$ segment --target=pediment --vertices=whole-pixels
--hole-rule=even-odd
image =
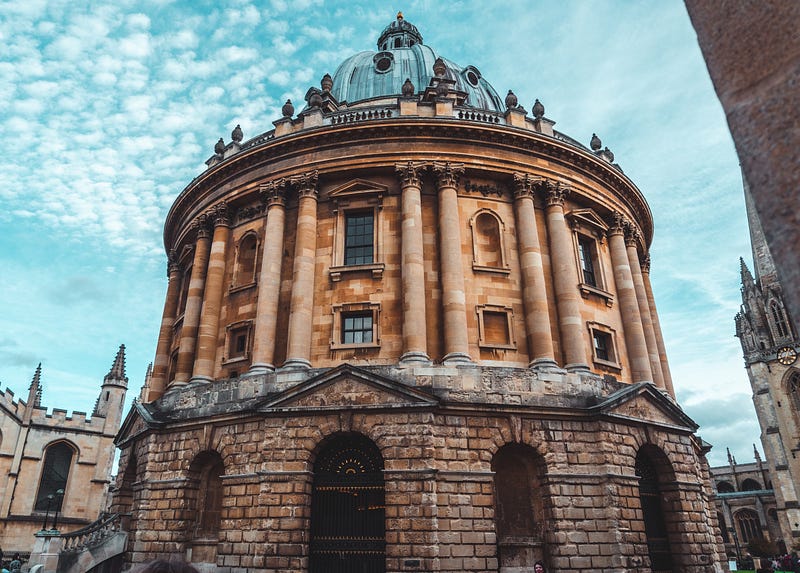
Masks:
[[[571,224],[587,227],[592,230],[599,233],[605,233],[609,228],[607,223],[591,208],[571,210],[565,217],[570,221]]]
[[[351,199],[362,198],[366,196],[382,196],[388,194],[389,190],[388,186],[378,183],[363,179],[354,179],[330,191],[328,195],[332,199],[339,201]]]
[[[439,401],[436,397],[428,393],[393,380],[349,365],[344,365],[305,381],[271,398],[259,406],[258,411],[291,410],[365,409],[402,408],[415,408],[435,406]]]
[[[125,443],[146,431],[152,426],[157,425],[145,406],[138,402],[134,402],[131,407],[121,425],[114,440],[115,445],[122,447]]]
[[[631,385],[614,393],[592,409],[606,416],[619,417],[661,425],[685,428],[693,432],[699,427],[673,400],[665,395],[652,384],[648,382]]]

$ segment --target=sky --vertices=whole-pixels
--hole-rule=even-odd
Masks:
[[[352,53],[374,49],[381,30],[401,11],[438,53],[462,66],[475,65],[502,97],[511,88],[528,111],[538,97],[558,130],[586,144],[595,132],[649,201],[655,221],[651,277],[679,403],[700,426],[699,435],[715,446],[709,457],[712,465],[725,463],[727,446],[741,463],[752,461],[759,431],[733,318],[740,306],[739,256],[751,261],[738,158],[684,6],[680,1],[505,0],[501,2],[422,0],[395,2],[304,0],[130,1],[0,0],[0,138],[8,147],[0,159],[0,385],[24,399],[37,363],[42,362],[43,406],[90,412],[120,344],[126,344],[129,399],[138,393],[154,355],[167,281],[162,235],[164,218],[174,198],[204,167],[216,141],[241,123],[246,140],[271,129],[287,97],[301,110],[304,93]]]

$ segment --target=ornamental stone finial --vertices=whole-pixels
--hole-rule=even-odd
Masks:
[[[441,57],[437,57],[433,65],[433,69],[434,73],[437,78],[444,78],[446,71],[446,65]]]
[[[214,151],[216,155],[221,155],[223,154],[225,150],[225,146],[223,138],[220,138],[216,144],[215,143]]]
[[[237,124],[235,128],[233,130],[231,134],[231,137],[233,141],[237,144],[241,142],[243,138],[243,132],[241,128],[240,124]]]
[[[536,120],[540,120],[544,115],[545,109],[542,103],[537,99],[536,99],[534,104],[532,108],[532,114]]]
[[[406,78],[406,79],[401,88],[401,92],[403,97],[413,97],[415,90],[415,85],[411,82],[410,78]]]
[[[457,188],[460,177],[464,172],[464,165],[460,163],[440,162],[434,162],[432,166],[433,171],[436,177],[437,186],[440,190],[445,187],[450,187]]]
[[[291,101],[291,99],[287,99],[285,104],[282,107],[281,113],[285,117],[289,118],[295,113],[295,109]]]
[[[507,109],[515,109],[518,105],[518,97],[514,94],[512,90],[508,90],[508,94],[505,98],[505,104]]]
[[[590,142],[590,146],[592,150],[596,152],[597,151],[601,149],[602,143],[600,139],[596,134],[597,133],[593,133]]]
[[[321,80],[321,87],[324,92],[330,92],[333,86],[333,82],[332,78],[329,73],[326,73]]]
[[[323,100],[321,95],[318,90],[314,90],[310,96],[308,101],[310,108],[319,108],[322,106]]]

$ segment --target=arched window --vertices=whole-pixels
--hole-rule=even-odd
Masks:
[[[792,400],[795,411],[800,413],[800,371],[794,370],[789,377],[787,383],[787,390]]]
[[[721,481],[717,483],[717,493],[731,493],[735,491],[734,486],[729,482],[725,481]]]
[[[505,272],[506,268],[503,243],[502,224],[499,218],[494,212],[487,210],[482,210],[475,215],[470,222],[473,238],[473,269],[478,270],[491,271],[495,270]]]
[[[257,247],[258,241],[255,233],[250,232],[244,235],[237,245],[236,259],[233,286],[246,286],[254,283],[256,279],[255,274]]]
[[[376,445],[364,436],[357,434],[342,434],[332,439],[320,452],[314,465],[311,516],[310,573],[348,572],[371,573],[383,573],[385,569],[385,492],[383,474],[383,458]]]
[[[770,304],[770,310],[775,328],[776,333],[779,338],[784,338],[790,336],[789,328],[783,310],[776,300],[772,300]]]
[[[734,518],[739,534],[739,538],[741,542],[746,544],[753,540],[762,538],[763,536],[759,519],[756,512],[748,509],[742,509],[735,514]]]
[[[223,461],[218,452],[206,451],[200,453],[191,464],[188,474],[188,481],[186,489],[188,515],[187,524],[189,528],[188,537],[191,548],[191,561],[197,563],[215,563],[219,538],[223,497],[223,489],[222,476],[226,470]]]
[[[48,447],[45,453],[44,462],[34,509],[35,511],[60,510],[66,490],[67,483],[74,453],[74,449],[64,442],[58,442]]]
[[[669,539],[659,480],[659,472],[653,459],[644,451],[640,451],[637,455],[635,465],[635,472],[639,479],[639,494],[644,522],[644,526],[651,566],[652,571],[672,571],[672,559]]]
[[[543,461],[532,448],[518,444],[510,444],[501,448],[495,455],[492,461],[492,469],[495,473],[494,480],[495,527],[497,532],[498,556],[501,570],[546,559],[543,534],[546,506],[542,486],[545,469]]]
[[[741,487],[742,491],[758,491],[763,489],[760,483],[753,479],[749,478],[743,481]]]

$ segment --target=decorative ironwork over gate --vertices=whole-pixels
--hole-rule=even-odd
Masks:
[[[311,515],[310,573],[383,573],[385,569],[385,493],[383,475],[383,459],[376,445],[362,435],[343,435],[332,442],[323,450],[315,463]]]
[[[661,500],[661,494],[658,479],[658,474],[651,460],[645,454],[641,454],[636,457],[635,474],[640,477],[639,486],[639,493],[643,514],[649,554],[651,562],[651,569],[653,573],[672,573],[673,569],[672,559],[665,520]]]

